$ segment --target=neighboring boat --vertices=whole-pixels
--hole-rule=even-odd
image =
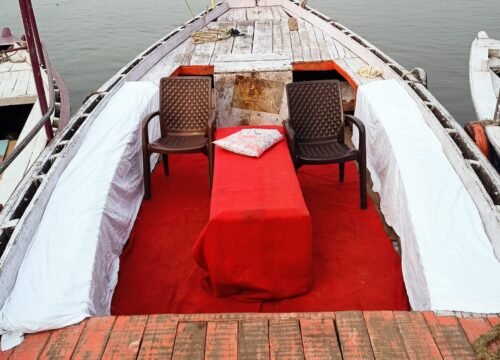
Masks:
[[[133,314],[223,312],[298,312],[364,309],[408,310],[406,292],[413,311],[444,311],[461,313],[500,313],[500,236],[500,177],[463,129],[427,89],[421,77],[409,72],[363,37],[301,2],[286,0],[226,0],[196,16],[143,51],[89,97],[67,125],[40,155],[0,214],[0,324],[3,348],[19,343],[19,333],[39,331],[74,324],[89,316]],[[279,125],[288,118],[286,83],[330,79],[340,80],[344,99],[325,105],[356,112],[367,128],[368,166],[376,193],[372,197],[384,216],[379,218],[371,201],[367,210],[359,209],[357,169],[346,165],[346,185],[336,184],[337,168],[301,169],[298,174],[314,228],[313,264],[315,281],[310,294],[289,299],[241,302],[231,298],[213,297],[202,289],[202,271],[191,258],[191,247],[207,220],[210,201],[206,159],[172,157],[170,178],[159,165],[152,173],[152,200],[142,202],[141,117],[158,108],[158,87],[161,78],[187,75],[204,77],[202,90],[207,91],[207,77],[213,81],[213,100],[218,128],[254,125]],[[254,245],[221,247],[211,254],[231,257],[231,250],[249,254],[242,259],[253,265],[261,260],[253,258],[255,251],[281,251],[283,262],[294,250],[286,237],[281,247]],[[227,165],[224,180],[231,179],[251,198],[253,183],[244,184],[263,169],[233,174]],[[384,218],[400,237],[402,265],[383,229]],[[275,162],[272,175],[293,172],[287,190],[298,184],[290,157],[286,157],[287,166]],[[231,195],[230,187],[221,187],[216,154],[212,198]],[[252,222],[268,213],[265,208],[241,213],[242,221]],[[273,200],[274,192],[267,192],[275,214],[287,196]],[[225,203],[245,207],[245,198],[227,198]],[[288,263],[290,275],[308,265]],[[280,225],[267,224],[268,233],[275,234]],[[170,95],[191,98],[188,90]],[[273,178],[263,176],[267,191]],[[291,236],[298,228],[283,226]],[[288,327],[284,328],[283,340],[288,341]],[[282,286],[288,280],[286,276],[276,282]],[[140,341],[122,348],[137,348]],[[299,204],[302,194],[292,194]],[[231,229],[223,235],[231,241]],[[121,254],[131,232],[128,248]],[[233,157],[235,171],[238,166],[237,157]],[[147,138],[147,122],[142,135]],[[252,164],[266,159],[266,154]],[[242,275],[252,278],[252,271]]]
[[[488,156],[498,171],[500,171],[500,41],[489,38],[486,32],[480,31],[474,41],[471,48],[469,68],[469,76],[472,99],[477,117],[477,121],[473,121],[467,125],[468,132],[479,146],[485,155]]]
[[[69,94],[62,79],[47,61],[42,63],[48,66],[35,65],[41,67],[37,73],[33,71],[32,60],[29,53],[26,40],[15,39],[9,28],[3,28],[0,38],[0,165],[5,159],[8,163],[18,144],[22,144],[24,150],[9,166],[0,172],[0,208],[5,204],[18,184],[23,178],[45,147],[55,131],[62,129],[69,120],[70,115],[69,106]],[[48,109],[48,101],[54,102],[54,110],[50,117],[51,126],[47,127],[47,131],[41,131],[30,141],[24,146],[23,141],[37,124]],[[39,99],[38,91],[43,91],[43,111]],[[40,79],[39,83],[40,89],[37,89],[36,78]],[[42,53],[40,59],[45,58]]]

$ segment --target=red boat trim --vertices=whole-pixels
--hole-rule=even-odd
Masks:
[[[294,71],[336,71],[344,77],[353,88],[355,90],[355,94],[358,87],[358,84],[343,67],[339,66],[336,62],[332,61],[321,61],[317,62],[307,62],[293,63],[292,66]]]

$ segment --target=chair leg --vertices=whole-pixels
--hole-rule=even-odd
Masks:
[[[341,162],[340,164],[339,162],[339,180],[342,184],[344,181],[344,175],[345,167],[345,163]]]
[[[367,172],[366,165],[366,157],[362,155],[359,160],[359,179],[360,183],[361,209],[367,209],[367,186],[366,182],[367,178],[366,173]]]
[[[213,182],[214,164],[214,146],[213,144],[209,144],[210,150],[208,153],[209,167],[209,180],[210,192],[212,189]]]
[[[144,190],[144,199],[147,200],[151,199],[151,186],[150,179],[151,175],[150,162],[150,157],[148,152],[143,147],[143,168]]]
[[[163,165],[164,169],[164,175],[167,176],[169,175],[169,165],[168,154],[162,154]]]

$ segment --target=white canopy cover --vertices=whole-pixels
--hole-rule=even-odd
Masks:
[[[121,251],[129,236],[143,197],[143,179],[140,122],[147,113],[158,109],[158,87],[152,83],[142,82],[128,82],[119,89],[91,126],[77,153],[61,175],[48,203],[35,235],[19,270],[14,288],[0,312],[0,328],[3,350],[19,344],[23,334],[62,327],[77,323],[89,316],[109,315],[112,296],[116,285]],[[150,131],[152,139],[158,137],[158,127]]]
[[[500,313],[500,263],[495,257],[492,245],[486,234],[478,211],[469,193],[448,160],[439,141],[426,123],[416,103],[396,80],[375,82],[359,87],[355,113],[365,124],[367,136],[367,160],[373,183],[373,190],[381,194],[381,208],[387,222],[401,238],[403,274],[411,306],[414,310],[457,311],[484,313]]]

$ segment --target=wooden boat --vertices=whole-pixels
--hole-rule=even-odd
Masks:
[[[0,164],[13,154],[17,144],[22,142],[39,121],[47,109],[45,94],[49,95],[49,99],[57,109],[51,117],[51,131],[57,131],[59,125],[63,126],[68,122],[70,114],[69,107],[69,94],[62,79],[49,63],[47,69],[40,67],[39,71],[34,75],[33,67],[26,41],[19,40],[12,36],[9,28],[3,28],[0,40],[0,116],[2,120],[2,128],[0,132]],[[41,131],[27,145],[22,154],[13,161],[7,169],[2,169],[0,177],[0,206],[6,203],[18,184],[36,160],[45,147],[51,135]],[[35,81],[35,76],[41,76],[44,94],[42,111]],[[54,84],[49,85],[49,77]]]
[[[324,311],[384,309],[384,310],[408,310],[405,287],[413,310],[428,310],[462,317],[487,313],[497,320],[493,285],[489,296],[481,293],[491,280],[496,280],[500,257],[500,177],[462,128],[417,77],[362,37],[331,18],[295,0],[226,0],[193,18],[146,49],[90,96],[65,128],[43,152],[0,214],[0,304],[4,305],[0,317],[3,335],[14,336],[19,327],[12,326],[18,316],[30,322],[29,333],[74,324],[89,316],[153,314],[153,313],[196,313],[192,315],[174,315],[178,332],[173,347],[184,350],[187,357],[204,354],[207,321],[241,321],[227,325],[247,336],[247,330],[255,334],[271,334],[265,346],[296,346],[300,316],[284,313],[318,311],[322,313],[309,315],[323,324],[332,317]],[[237,126],[278,125],[287,118],[285,84],[302,80],[340,79],[343,92],[342,107],[363,115],[357,104],[373,105],[381,112],[398,106],[402,100],[405,109],[394,123],[409,138],[392,138],[392,146],[410,154],[427,154],[414,162],[403,161],[392,175],[405,172],[413,187],[401,198],[402,181],[382,183],[365,211],[360,209],[356,167],[346,165],[346,186],[336,186],[337,166],[305,168],[290,183],[300,183],[314,226],[313,267],[315,267],[315,284],[308,294],[289,299],[260,299],[242,302],[235,297],[215,297],[203,289],[202,280],[206,274],[192,260],[191,246],[207,220],[210,202],[230,193],[220,182],[234,176],[227,165],[224,175],[219,175],[222,150],[215,154],[214,184],[211,201],[207,174],[208,163],[202,155],[171,156],[171,174],[165,177],[167,161],[152,171],[153,198],[142,203],[141,146],[137,131],[124,138],[125,117],[139,125],[138,109],[142,97],[152,100],[163,77],[195,76],[213,79],[216,120],[220,130]],[[443,265],[433,257],[431,265],[447,270],[447,259],[460,257],[459,275],[451,279],[445,276],[441,293],[458,302],[491,300],[490,306],[475,306],[473,311],[451,303],[439,304],[422,296],[427,290],[414,279],[423,274],[405,273],[403,286],[400,260],[382,226],[385,218],[398,234],[392,238],[402,247],[403,267],[428,262],[426,256],[442,255]],[[99,346],[101,356],[106,345],[112,353],[116,344],[137,356],[146,317],[92,319],[75,330],[66,352],[85,350],[94,331],[107,332]],[[424,223],[438,222],[466,206],[475,220],[447,218],[444,232],[435,237],[424,225],[425,239],[432,239],[414,246],[410,229],[404,225],[413,221],[411,212],[394,224],[393,219],[406,211],[403,207],[432,193],[436,202],[423,203]],[[113,138],[120,137],[126,145],[120,151],[137,151],[133,154],[126,152],[126,166],[106,166],[115,154],[99,151],[105,145],[114,149]],[[370,150],[387,149],[387,135],[361,115],[371,137],[377,132],[381,138],[369,138]],[[192,40],[215,33],[207,30],[237,29],[243,36],[231,36],[218,41],[197,42]],[[399,325],[391,313],[386,313],[391,331],[369,334],[376,337],[380,334],[380,344],[393,343]],[[66,308],[67,303],[83,291],[88,297],[84,303],[76,302],[79,311],[65,311],[64,320],[51,312]],[[46,337],[30,337],[39,354],[60,343],[55,334],[48,343]],[[419,314],[418,326],[437,330],[432,336],[440,337],[434,313]],[[456,330],[460,350],[451,349],[473,357],[473,350],[461,329]],[[234,247],[250,265],[260,261],[253,256],[255,249]],[[437,203],[449,190],[471,202],[451,201],[444,204]],[[234,184],[258,177],[262,170],[238,173]],[[152,336],[173,318],[165,317],[165,324],[156,323],[156,317],[150,316],[152,329],[144,337]],[[82,188],[81,183],[103,183],[105,177],[110,179],[98,192]],[[479,285],[471,297],[454,294],[457,288]],[[116,206],[105,214],[96,208],[93,198]],[[124,346],[120,336],[101,329],[109,325],[129,335]],[[410,352],[412,344],[397,340],[401,358]],[[297,252],[289,242],[282,247],[282,259]],[[84,231],[89,216],[98,217],[98,223],[91,226],[94,235]],[[478,267],[492,272],[480,278],[468,278]],[[246,200],[240,197],[225,200],[226,204],[244,206]],[[36,291],[36,304],[31,304],[31,289],[42,286],[50,291]],[[386,202],[393,198],[399,210],[390,215]],[[452,174],[454,180],[432,188],[446,174]],[[424,165],[436,155],[442,160],[439,167]],[[344,320],[365,324],[361,313]],[[379,160],[395,159],[396,153],[379,153]],[[67,282],[71,289],[61,294],[55,288]],[[250,183],[244,192],[250,195],[260,189]],[[374,184],[378,175],[376,167],[369,167]],[[260,212],[247,212],[244,219],[255,219]],[[429,153],[422,143],[432,141],[433,150]],[[435,351],[428,341],[421,351]],[[230,232],[221,231],[218,238],[230,238]],[[467,254],[480,254],[480,264]],[[411,138],[415,129],[425,138]],[[278,312],[278,315],[252,314],[256,312]],[[443,240],[450,237],[458,239],[451,245]],[[198,313],[236,313],[204,316]],[[359,345],[372,352],[369,342]],[[267,225],[269,232],[276,232],[275,225]],[[234,157],[234,170],[242,171]],[[248,320],[261,320],[253,328]],[[427,247],[431,252],[421,253],[419,247]],[[36,317],[41,313],[47,316],[43,322]],[[29,287],[19,284],[28,277]],[[262,164],[266,155],[252,164]],[[124,244],[131,235],[126,250],[122,253]],[[378,218],[376,206],[385,217]],[[269,245],[264,253],[276,251]],[[132,205],[127,199],[140,199]],[[486,326],[475,334],[489,330]]]
[[[500,69],[500,41],[489,38],[485,31],[480,31],[473,42],[470,55],[469,72],[470,83],[472,98],[477,118],[477,122],[471,122],[468,126],[468,131],[484,152],[491,160],[498,171],[500,167]]]

